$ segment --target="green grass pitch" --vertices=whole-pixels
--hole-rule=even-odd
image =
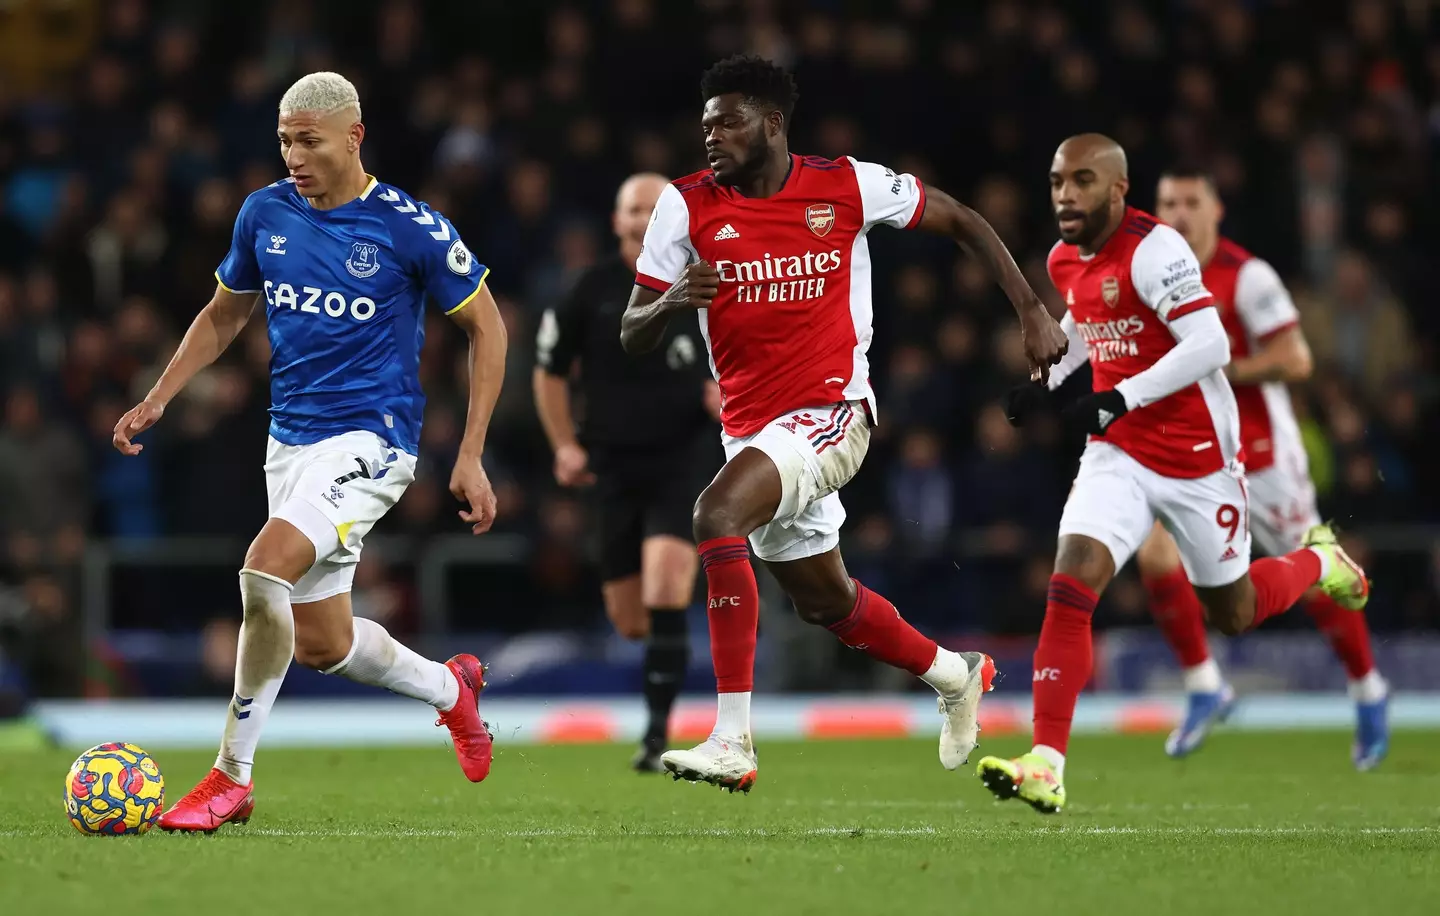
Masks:
[[[1159,737],[1081,738],[1071,747],[1068,811],[1046,819],[1016,802],[995,804],[969,768],[951,774],[938,767],[933,742],[761,743],[761,778],[750,796],[630,773],[627,746],[502,747],[491,778],[477,787],[463,781],[447,749],[261,751],[255,819],[210,837],[151,834],[137,838],[85,838],[71,831],[60,802],[70,752],[0,755],[0,914],[290,914],[609,914],[905,914],[1206,914],[1383,914],[1440,913],[1440,734],[1401,732],[1380,771],[1357,775],[1348,764],[1348,736],[1337,733],[1220,734],[1191,761],[1165,759]],[[163,768],[171,800],[187,790],[209,767],[212,755],[151,748]],[[983,752],[1018,754],[1024,741],[1016,737],[986,741]]]

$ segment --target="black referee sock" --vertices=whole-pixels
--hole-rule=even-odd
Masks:
[[[644,692],[649,714],[649,722],[645,737],[647,742],[662,742],[667,739],[669,719],[674,702],[683,684],[688,666],[689,652],[685,609],[650,609],[650,630],[644,657],[645,680]]]

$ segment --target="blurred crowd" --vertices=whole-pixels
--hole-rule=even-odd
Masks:
[[[469,2],[20,0],[0,6],[0,392],[0,632],[27,646],[76,617],[77,563],[90,539],[252,534],[263,521],[268,346],[259,314],[227,355],[174,402],[138,458],[122,458],[108,445],[114,420],[149,388],[193,315],[208,299],[243,196],[285,174],[273,137],[277,99],[293,78],[316,69],[339,69],[359,85],[368,131],[362,154],[368,170],[443,210],[486,264],[513,343],[487,456],[501,505],[498,529],[530,537],[529,570],[457,618],[457,626],[510,629],[599,621],[584,496],[555,487],[527,384],[537,318],[578,271],[611,249],[607,213],[618,181],[635,169],[680,175],[703,166],[697,77],[711,59],[748,49],[794,67],[801,93],[790,141],[799,152],[866,157],[913,173],[973,205],[990,220],[1059,313],[1042,261],[1054,238],[1045,175],[1056,142],[1074,131],[1111,132],[1129,151],[1134,204],[1150,207],[1158,171],[1177,158],[1211,166],[1227,205],[1226,233],[1273,263],[1292,285],[1319,368],[1296,397],[1325,511],[1349,529],[1440,520],[1440,494],[1423,451],[1436,428],[1438,312],[1425,306],[1426,240],[1436,238],[1440,105],[1440,19],[1426,2],[1265,0],[1118,0],[1105,4],[1032,0],[894,0],[893,4],[772,0]],[[879,229],[872,237],[878,310],[873,363],[883,420],[866,467],[846,493],[853,570],[929,626],[1031,632],[1039,623],[1056,524],[1079,447],[1048,425],[1018,433],[1006,424],[996,397],[1024,371],[1010,308],[979,266],[942,242]],[[420,538],[461,531],[445,488],[464,413],[462,337],[432,314],[421,369],[429,399],[418,480],[381,528]],[[1421,544],[1382,556],[1360,544],[1381,582],[1373,612],[1377,628],[1437,626],[1436,558]],[[1139,589],[1120,581],[1100,620],[1143,619]],[[402,588],[404,573],[379,567],[366,573],[381,588]]]

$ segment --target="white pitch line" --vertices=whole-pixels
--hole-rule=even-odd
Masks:
[[[712,828],[708,829],[604,828],[568,827],[513,830],[395,829],[343,830],[230,827],[220,836],[237,838],[369,838],[380,839],[427,838],[580,839],[706,839],[818,837],[853,837],[992,836],[1001,831],[1019,827],[1029,835],[1108,836],[1179,836],[1199,838],[1210,836],[1289,836],[1440,835],[1440,826],[1411,826],[1346,827],[1340,826],[1253,827],[1203,827],[1051,826],[1039,825],[1025,831],[1022,825],[992,823],[987,825],[886,827],[860,825],[801,828]],[[25,838],[49,835],[55,831],[31,830],[0,830],[0,838]]]

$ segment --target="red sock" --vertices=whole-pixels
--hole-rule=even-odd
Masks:
[[[897,609],[885,598],[867,588],[857,580],[853,580],[856,587],[855,605],[848,617],[828,627],[845,645],[863,651],[871,657],[917,676],[924,674],[934,662],[938,649],[936,642],[917,631],[900,616]]]
[[[1320,580],[1322,567],[1319,556],[1312,550],[1303,548],[1281,557],[1258,559],[1251,564],[1249,571],[1255,590],[1255,615],[1249,629],[1257,627],[1265,620],[1290,609],[1302,595]]]
[[[1150,609],[1161,632],[1183,666],[1190,668],[1205,662],[1209,657],[1203,608],[1193,587],[1187,577],[1183,567],[1177,567],[1162,576],[1143,580],[1149,600]]]
[[[759,611],[758,586],[750,562],[746,539],[742,537],[725,537],[705,541],[697,545],[708,586],[708,614],[712,659],[719,693],[749,692],[753,690],[753,676]]]
[[[1330,643],[1336,655],[1342,662],[1351,681],[1359,680],[1375,669],[1368,626],[1363,613],[1347,610],[1322,592],[1315,591],[1302,601],[1302,607]]]
[[[1091,622],[1098,595],[1078,580],[1065,574],[1055,573],[1050,579],[1044,619],[1034,660],[1033,690],[1034,704],[1034,744],[1050,746],[1062,753],[1066,752],[1076,700],[1091,676],[1093,660]]]

